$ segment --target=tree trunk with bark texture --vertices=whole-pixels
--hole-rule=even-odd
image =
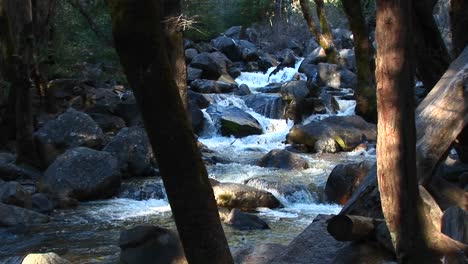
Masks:
[[[468,44],[468,36],[467,32],[468,18],[468,1],[464,0],[450,0],[450,8],[449,12],[450,16],[450,23],[452,34],[453,55],[456,57],[463,51]]]
[[[201,155],[195,143],[195,139],[189,124],[174,78],[167,51],[173,47],[166,47],[167,43],[164,35],[162,11],[162,2],[150,0],[112,0],[108,2],[111,12],[115,45],[129,82],[133,88],[160,170],[186,257],[189,263],[233,263],[220,221],[216,204],[213,193]]]
[[[376,100],[375,77],[374,73],[375,69],[375,62],[373,57],[374,51],[372,46],[369,40],[369,36],[364,15],[363,14],[361,4],[353,0],[342,0],[341,2],[348,19],[354,37],[354,41],[357,71],[357,79],[358,83],[355,93],[357,103],[356,108],[356,114],[361,115],[367,122],[377,123],[377,105]]]
[[[425,87],[428,92],[433,88],[445,72],[449,66],[451,59],[433,16],[433,10],[437,0],[419,0],[413,2],[413,16],[414,33],[413,37],[415,45],[415,50],[416,66],[418,74]]]
[[[424,235],[425,224],[421,208],[422,202],[419,194],[418,183],[416,175],[416,132],[414,118],[413,87],[413,78],[412,45],[411,41],[412,33],[411,20],[411,1],[385,0],[377,0],[377,22],[376,31],[377,49],[376,72],[378,112],[377,169],[378,183],[383,211],[399,263],[437,263],[437,255],[428,248]]]
[[[172,47],[168,54],[171,66],[172,66],[176,84],[179,90],[179,93],[185,108],[187,109],[188,100],[187,97],[187,90],[185,52],[183,42],[182,23],[183,23],[181,0],[164,0],[163,17],[165,26],[164,30],[167,43],[167,47]]]
[[[337,63],[337,52],[334,46],[333,41],[333,37],[329,38],[329,36],[325,36],[322,30],[321,32],[316,24],[309,5],[309,0],[300,0],[300,4],[304,19],[306,20],[309,29],[312,34],[315,38],[319,44],[324,50],[326,54],[328,63]],[[323,15],[325,15],[323,11]]]

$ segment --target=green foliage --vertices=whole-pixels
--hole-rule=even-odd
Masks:
[[[66,0],[58,0],[57,13],[55,23],[55,29],[52,46],[52,56],[54,63],[50,68],[49,77],[67,77],[76,75],[80,67],[76,67],[78,64],[89,63],[93,64],[98,63],[106,63],[117,64],[118,58],[114,49],[104,40],[96,35],[89,23],[81,13]],[[83,7],[92,19],[98,30],[105,36],[111,39],[111,23],[108,11],[103,0],[88,1]]]

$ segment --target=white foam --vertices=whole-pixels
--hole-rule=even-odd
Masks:
[[[91,214],[92,217],[97,219],[114,220],[124,220],[130,218],[151,215],[166,213],[171,211],[169,204],[166,200],[151,199],[142,201],[135,200],[122,198],[117,198],[113,199],[100,201],[89,202],[87,203],[88,209]],[[90,210],[89,206],[93,209]]]

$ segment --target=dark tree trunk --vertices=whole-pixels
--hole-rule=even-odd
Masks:
[[[187,109],[187,93],[186,74],[185,53],[183,43],[182,25],[183,21],[181,7],[182,9],[181,0],[164,0],[163,16],[165,23],[165,35],[167,43],[167,47],[171,47],[168,54],[177,86],[179,90],[179,93],[185,108]]]
[[[450,8],[449,12],[450,16],[450,23],[452,35],[453,54],[455,58],[461,53],[468,44],[468,36],[467,32],[468,18],[468,1],[464,0],[450,0]]]
[[[330,39],[329,36],[325,36],[316,24],[309,5],[309,0],[300,0],[300,4],[304,19],[305,19],[309,29],[312,34],[319,44],[324,50],[326,54],[328,62],[333,63],[337,63],[337,53],[333,43],[333,38]]]
[[[433,88],[445,72],[450,64],[451,59],[435,21],[433,15],[433,9],[437,1],[435,0],[418,0],[413,3],[413,16],[414,33],[413,37],[415,46],[415,54],[417,71],[420,78],[428,92]]]
[[[186,256],[189,263],[233,263],[220,221],[212,189],[189,123],[174,78],[168,52],[173,47],[166,47],[167,42],[164,36],[162,9],[162,1],[144,0],[109,0],[108,4],[111,10],[115,45],[129,82],[133,88],[161,173],[177,227]]]
[[[358,84],[355,93],[357,103],[356,108],[356,114],[361,115],[367,122],[377,123],[377,106],[376,101],[375,78],[374,72],[375,68],[375,62],[373,57],[374,51],[369,39],[368,31],[360,2],[358,3],[353,0],[342,0],[343,7],[348,19],[354,38],[357,73]]]
[[[413,86],[413,71],[411,33],[411,1],[385,0],[377,0],[377,24],[376,29],[377,53],[376,68],[378,115],[377,176],[383,211],[399,263],[437,263],[437,256],[427,247],[424,235],[424,219],[420,210],[422,203],[419,193],[418,182],[416,175],[416,132],[414,119]]]

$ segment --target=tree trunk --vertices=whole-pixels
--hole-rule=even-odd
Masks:
[[[164,0],[163,17],[165,24],[165,28],[166,46],[171,48],[168,54],[170,62],[175,79],[176,84],[179,90],[179,93],[185,108],[187,109],[188,104],[187,93],[186,69],[184,44],[183,46],[182,20],[181,1],[179,0]]]
[[[220,221],[212,189],[189,123],[174,78],[167,51],[173,47],[166,47],[167,43],[164,36],[163,22],[161,1],[145,0],[112,0],[108,2],[111,12],[115,45],[125,72],[134,91],[140,111],[159,166],[178,231],[183,245],[186,257],[189,263],[233,263],[229,248]]]
[[[468,36],[467,32],[468,18],[468,1],[464,0],[450,0],[450,8],[449,12],[450,16],[450,23],[452,35],[453,54],[455,58],[463,51],[468,44]]]
[[[375,219],[367,217],[360,216],[348,215],[340,214],[333,217],[327,221],[327,230],[336,240],[341,241],[358,241],[365,240],[370,238],[375,237],[375,234],[377,226],[386,222],[382,219]]]
[[[376,69],[378,114],[377,169],[378,183],[383,211],[399,263],[437,263],[437,256],[427,247],[424,235],[424,227],[423,213],[421,209],[422,202],[419,194],[418,183],[416,175],[416,132],[414,118],[413,85],[412,38],[411,15],[411,1],[385,0],[377,0],[377,24],[376,28],[377,52]]]
[[[326,54],[328,62],[337,64],[337,53],[333,43],[333,37],[330,41],[330,36],[325,36],[319,29],[316,24],[309,5],[309,0],[300,0],[300,4],[303,16],[306,21],[310,31],[315,38],[319,44],[324,50]],[[323,11],[323,15],[325,15]]]
[[[327,44],[326,48],[322,46],[325,50],[325,52],[327,56],[328,62],[333,63],[337,63],[337,52],[335,46],[334,48],[333,36],[330,25],[329,25],[325,11],[324,6],[324,1],[322,0],[314,0],[314,4],[315,2],[317,16],[319,20],[320,25],[321,33]],[[328,48],[328,53],[327,51]]]
[[[357,79],[358,83],[355,93],[357,103],[356,108],[356,114],[361,115],[367,122],[377,123],[377,106],[376,101],[375,78],[374,72],[375,68],[375,62],[373,58],[374,51],[369,39],[368,31],[360,2],[358,3],[353,0],[342,0],[341,2],[348,19],[354,37],[356,62],[357,70]]]
[[[415,53],[417,72],[423,83],[425,88],[428,92],[433,88],[445,72],[449,66],[451,59],[435,21],[433,15],[433,9],[437,1],[435,0],[419,0],[413,2],[413,15],[414,33],[413,37],[415,45]]]

